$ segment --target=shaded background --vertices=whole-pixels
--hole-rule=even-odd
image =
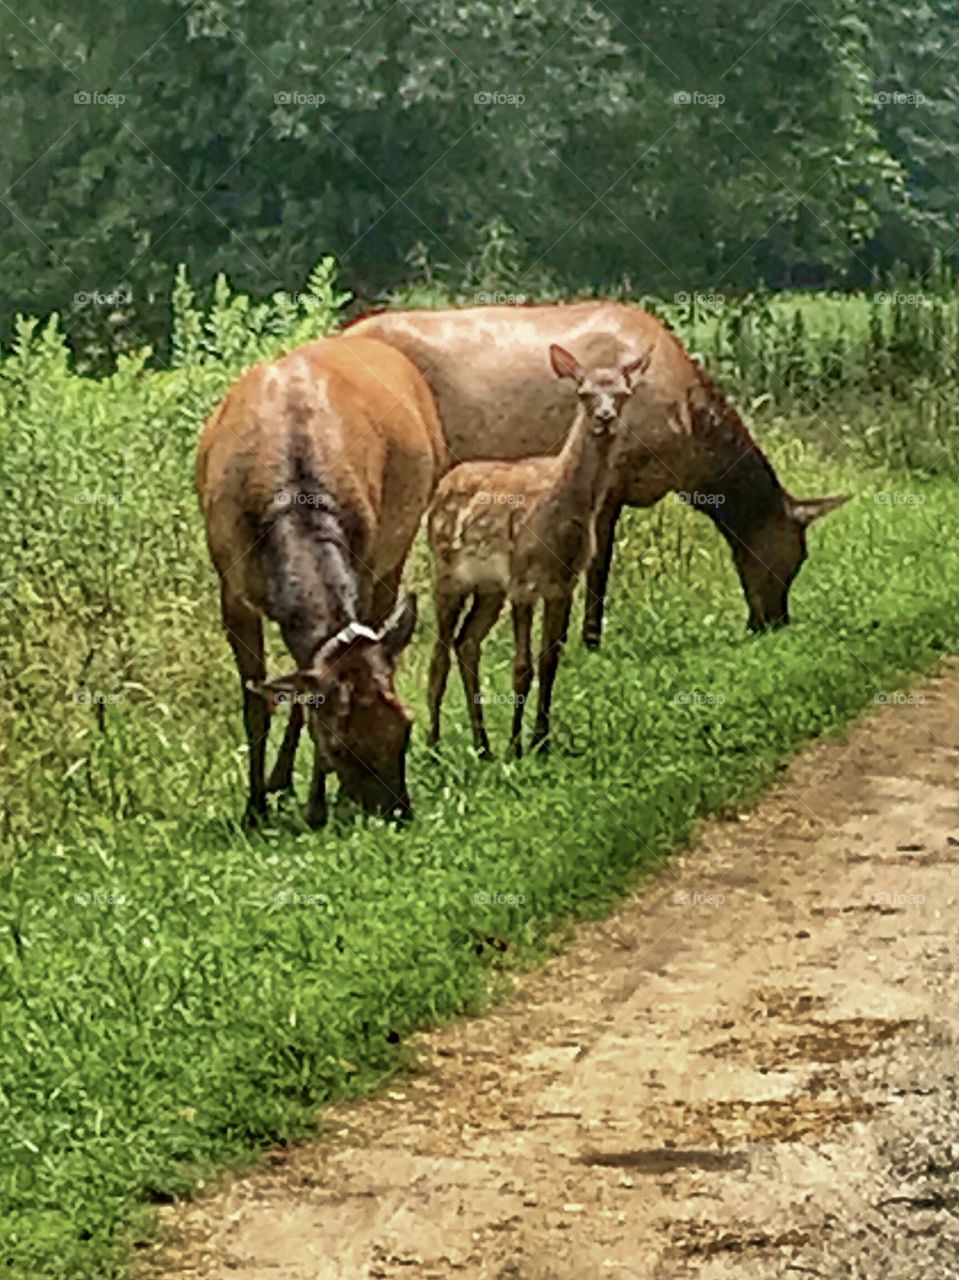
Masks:
[[[62,311],[73,346],[95,363],[150,338],[164,354],[174,266],[183,261],[201,289],[220,271],[256,297],[299,288],[322,253],[337,255],[341,280],[366,304],[401,282],[426,278],[453,291],[499,287],[519,294],[623,288],[670,297],[685,289],[860,285],[898,270],[916,276],[955,253],[959,146],[954,19],[945,0],[901,6],[836,0],[634,5],[622,1],[353,0],[135,0],[118,11],[89,1],[17,0],[0,10],[5,134],[0,176],[1,338],[9,335],[14,314]]]

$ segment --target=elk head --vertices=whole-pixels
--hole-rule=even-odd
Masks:
[[[813,522],[839,507],[848,500],[848,495],[797,501],[783,491],[781,509],[770,515],[746,537],[733,542],[733,553],[750,609],[749,630],[757,632],[789,624],[788,599],[790,587],[806,557],[806,531]]]
[[[257,686],[257,690],[275,702],[298,701],[304,705],[308,725],[321,763],[338,776],[342,790],[369,812],[401,818],[412,816],[412,808],[406,782],[405,762],[413,718],[393,687],[397,658],[410,641],[416,626],[417,608],[414,594],[402,599],[378,632],[353,621],[320,645],[308,667]]]

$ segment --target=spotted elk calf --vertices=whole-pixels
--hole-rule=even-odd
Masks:
[[[449,671],[451,646],[455,649],[469,707],[475,747],[488,758],[489,742],[484,725],[479,673],[481,646],[508,598],[511,606],[514,633],[512,753],[520,757],[523,710],[532,682],[531,632],[535,605],[542,600],[544,608],[539,664],[538,706],[532,744],[546,749],[551,698],[562,646],[566,639],[574,586],[596,553],[595,519],[603,499],[621,412],[649,366],[652,347],[625,363],[584,368],[570,351],[554,343],[548,350],[554,374],[575,384],[579,404],[560,453],[514,461],[470,461],[457,466],[440,481],[429,517],[429,541],[433,555],[437,634],[429,675],[430,743],[435,746],[440,737],[440,711]]]

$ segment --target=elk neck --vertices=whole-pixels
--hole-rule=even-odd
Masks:
[[[305,447],[300,447],[295,439],[291,443],[287,481],[282,504],[274,503],[265,517],[262,547],[270,598],[270,615],[278,622],[298,665],[305,668],[326,639],[358,618],[360,602],[356,563],[361,553],[362,525],[358,516],[337,502]]]
[[[709,398],[708,403],[692,410],[693,430],[699,456],[698,479],[693,495],[696,509],[708,515],[730,542],[750,543],[755,532],[786,508],[786,496],[772,465],[752,437],[735,408],[705,375],[701,375]]]
[[[580,408],[558,458],[558,473],[554,496],[559,506],[565,510],[592,511],[597,505],[604,486],[608,457],[614,442],[593,435],[590,426],[590,419],[585,409]]]

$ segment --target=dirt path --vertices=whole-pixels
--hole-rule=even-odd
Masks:
[[[377,1101],[334,1110],[339,1134],[198,1203],[169,1212],[170,1244],[145,1267],[149,1277],[248,1280],[347,1280],[464,1277],[477,1280],[645,1280],[800,1277],[948,1280],[959,1275],[959,884],[959,672],[954,668],[860,722],[845,741],[818,746],[799,759],[754,813],[705,827],[696,846],[607,922],[583,929],[573,950],[522,982],[516,996],[494,1014],[424,1037],[424,1072]]]

